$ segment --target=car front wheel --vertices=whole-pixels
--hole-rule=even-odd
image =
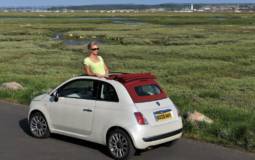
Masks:
[[[122,130],[120,129],[116,129],[112,131],[109,134],[107,141],[107,146],[110,153],[114,159],[120,160],[124,160],[128,159],[134,155],[135,153],[135,149],[131,140],[128,134]]]
[[[35,113],[33,113],[30,118],[29,125],[30,131],[34,137],[41,138],[45,138],[49,137],[50,134],[46,119],[45,118],[41,113],[37,112]]]

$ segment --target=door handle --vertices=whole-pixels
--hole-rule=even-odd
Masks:
[[[93,112],[92,111],[91,109],[85,109],[84,107],[83,111],[89,112]]]

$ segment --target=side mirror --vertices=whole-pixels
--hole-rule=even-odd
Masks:
[[[53,93],[52,96],[53,101],[57,102],[59,98],[59,96],[57,92],[57,91]]]

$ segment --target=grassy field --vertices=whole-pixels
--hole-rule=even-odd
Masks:
[[[185,122],[185,132],[184,136],[230,146],[239,147],[252,152],[255,152],[255,14],[240,14],[176,13],[156,13],[122,14],[72,13],[0,13],[0,83],[11,81],[17,81],[24,86],[25,90],[15,92],[6,90],[0,90],[0,98],[21,103],[28,104],[32,97],[53,88],[61,82],[73,76],[81,74],[82,61],[87,54],[84,46],[76,45],[65,45],[64,40],[54,40],[54,35],[61,34],[67,39],[76,39],[80,38],[87,40],[97,39],[102,42],[100,52],[112,71],[131,72],[151,72],[157,76],[158,80],[171,98],[181,109],[182,114],[196,110],[203,113],[213,119],[214,123],[210,125],[204,123],[196,124]]]

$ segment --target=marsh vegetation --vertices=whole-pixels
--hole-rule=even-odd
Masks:
[[[82,62],[87,53],[83,44],[90,40],[97,40],[101,42],[100,53],[105,59],[112,71],[127,72],[151,72],[157,76],[159,81],[164,89],[181,110],[182,114],[196,110],[202,112],[212,119],[214,123],[210,125],[202,123],[196,124],[185,122],[185,136],[222,144],[240,147],[255,152],[255,14],[213,14],[155,13],[125,14],[69,13],[0,13],[0,83],[11,81],[17,81],[26,88],[21,91],[0,90],[0,98],[28,104],[32,97],[53,87],[72,76],[81,74]],[[68,40],[82,40],[82,43],[73,45],[64,43]],[[58,33],[62,38],[55,39]],[[123,22],[114,23],[116,19]]]

